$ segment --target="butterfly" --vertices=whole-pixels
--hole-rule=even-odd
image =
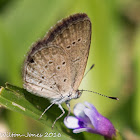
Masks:
[[[82,80],[86,67],[89,54],[91,39],[91,22],[87,14],[83,13],[77,13],[61,20],[53,27],[50,30],[45,36],[44,38],[36,42],[31,48],[29,52],[26,57],[23,68],[23,86],[25,89],[33,94],[49,99],[51,103],[51,105],[47,107],[40,117],[41,118],[42,116],[52,105],[57,104],[60,109],[62,110],[62,114],[55,120],[52,126],[53,127],[57,120],[63,116],[65,112],[61,104],[65,102],[69,110],[68,116],[70,112],[70,103],[69,103],[71,99],[76,99],[80,97],[82,93],[78,88]]]

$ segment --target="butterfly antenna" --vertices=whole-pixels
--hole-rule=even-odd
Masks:
[[[87,75],[90,70],[92,70],[92,69],[95,65],[96,64],[92,64],[92,65],[89,69],[85,74],[83,78]]]
[[[85,91],[94,93],[102,96],[105,97],[116,100],[119,100],[119,98],[115,97],[111,97],[106,95],[100,94],[100,93],[88,90],[78,90],[83,92],[84,91]]]

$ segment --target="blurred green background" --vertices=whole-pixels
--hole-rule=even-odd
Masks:
[[[87,70],[92,64],[95,64],[94,69],[85,77],[80,86],[79,89],[86,89],[95,91],[106,95],[119,97],[119,101],[111,100],[85,91],[79,99],[71,101],[71,110],[76,103],[87,101],[95,105],[95,106],[100,113],[110,119],[113,124],[114,124],[115,128],[119,130],[124,139],[129,140],[140,140],[140,63],[140,0],[66,0],[0,0],[0,85],[4,86],[6,82],[22,87],[21,69],[26,54],[29,50],[31,44],[44,36],[51,26],[55,25],[57,21],[74,13],[83,12],[87,13],[91,20],[92,24],[92,39],[90,52],[87,66]],[[42,133],[46,131],[45,126],[28,117],[15,112],[10,111],[1,106],[0,109],[0,132],[7,132],[24,133],[28,132],[35,133]],[[93,138],[99,140],[104,137],[84,132],[85,139]],[[11,138],[4,138],[1,140],[11,140]]]

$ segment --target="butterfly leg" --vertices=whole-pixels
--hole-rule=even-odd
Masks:
[[[57,117],[52,126],[52,130],[57,120],[59,120],[65,113],[65,112],[62,106],[61,105],[60,103],[58,106],[62,111],[62,114],[58,117]]]
[[[70,105],[69,101],[68,103],[67,101],[66,104],[68,108],[68,113],[66,117],[66,121],[71,112]]]
[[[55,104],[53,103],[47,107],[44,111],[39,118],[40,120],[42,117],[49,108],[53,105]]]

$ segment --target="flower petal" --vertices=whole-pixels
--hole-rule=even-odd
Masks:
[[[102,135],[106,137],[107,138],[111,138],[116,135],[116,131],[114,127],[110,121],[99,113],[93,105],[87,102],[85,102],[85,105],[81,104],[82,103],[77,104],[74,108],[74,113],[76,117],[69,116],[67,119],[65,118],[64,122],[67,127],[71,129],[75,129],[73,131],[73,133],[79,133],[85,131],[92,133],[94,133]]]
[[[97,110],[94,106],[94,105],[91,104],[87,102],[85,102],[85,104],[89,109],[94,110],[94,114],[97,115],[99,114]]]
[[[98,112],[94,106],[92,104],[86,103],[87,106],[90,106],[90,110],[89,108],[85,108],[84,111],[85,113],[89,118],[92,124],[95,128],[93,133],[95,133],[103,135],[107,137],[111,137],[110,138],[114,135],[115,135],[116,131],[115,133],[115,129],[114,127],[110,121],[111,120],[109,120],[103,116],[99,113]]]
[[[88,131],[87,128],[81,128],[73,130],[73,133],[78,133],[86,131]]]
[[[70,116],[64,119],[64,123],[67,128],[74,129],[79,128],[79,126],[78,121],[79,121],[76,117]]]
[[[86,108],[83,104],[79,103],[75,106],[73,111],[75,116],[83,118],[84,117],[85,117],[84,109]]]
[[[74,114],[79,120],[80,121],[84,122],[84,124],[89,123],[91,123],[89,119],[86,115],[84,111],[84,110],[86,107],[86,106],[80,103],[78,103],[74,108]]]
[[[99,115],[100,115],[96,109],[93,105],[87,102],[85,102],[85,105],[90,108],[86,108],[85,107],[84,112],[86,115],[86,117],[87,115],[90,120],[93,126],[96,128],[97,124],[97,120]]]

